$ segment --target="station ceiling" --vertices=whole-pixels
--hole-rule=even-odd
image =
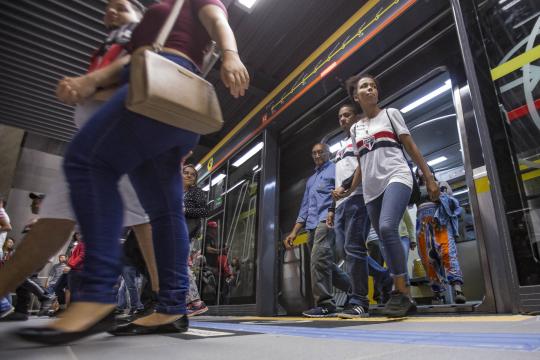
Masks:
[[[0,122],[67,143],[76,131],[73,121],[73,108],[56,101],[54,94],[57,81],[65,76],[74,76],[85,73],[91,53],[98,47],[105,36],[102,20],[107,0],[3,0],[0,18]],[[236,0],[223,0],[229,11],[229,21],[236,35],[240,54],[249,71],[252,81],[247,95],[240,99],[233,99],[219,80],[218,66],[207,77],[216,86],[225,118],[225,127],[218,133],[202,137],[195,157],[200,157],[212,147],[291,72],[368,0],[258,0],[250,13],[235,4]]]

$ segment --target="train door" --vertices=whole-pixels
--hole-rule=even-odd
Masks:
[[[409,273],[413,287],[413,295],[421,306],[420,312],[473,312],[492,292],[490,280],[490,270],[486,263],[485,241],[497,241],[497,235],[492,239],[484,239],[483,234],[482,211],[490,209],[479,208],[472,169],[483,165],[483,158],[473,114],[468,107],[467,81],[461,59],[459,45],[454,27],[450,23],[438,33],[427,31],[406,43],[402,50],[384,55],[374,64],[367,64],[361,71],[367,71],[378,78],[381,85],[381,106],[400,109],[415,141],[429,164],[434,168],[437,178],[449,183],[462,208],[456,240],[458,269],[452,269],[454,282],[463,281],[463,289],[468,301],[459,305],[454,302],[454,294],[447,282],[448,276],[441,277],[439,281],[446,290],[443,299],[434,300],[430,280],[420,262],[417,250],[411,251],[409,257]],[[309,156],[310,147],[317,141],[327,142],[333,150],[345,136],[338,128],[337,115],[340,104],[348,100],[344,91],[339,96],[332,95],[324,111],[309,111],[301,122],[297,121],[284,129],[281,136],[280,189],[280,228],[284,232],[292,228],[301,199],[305,183],[313,170]],[[415,209],[410,209],[411,214],[415,215]],[[485,310],[494,311],[489,305]],[[291,153],[295,154],[294,159],[290,158]]]
[[[511,285],[509,302],[513,311],[530,312],[540,311],[540,126],[540,3],[536,1],[500,1],[475,2],[474,8],[463,6],[474,14],[475,21],[479,21],[480,29],[479,36],[473,36],[471,31],[472,42],[483,47],[486,53],[489,72],[490,77],[480,75],[478,80],[482,85],[482,90],[495,87],[496,93],[489,106],[484,99],[484,106],[500,113],[486,119],[493,144],[493,162],[497,168],[497,173],[502,191],[501,201],[496,204],[502,216],[502,220],[508,224],[508,235],[503,239],[505,243],[505,256],[500,260],[508,262],[508,271],[503,275]],[[491,190],[489,184],[485,181],[485,191]]]

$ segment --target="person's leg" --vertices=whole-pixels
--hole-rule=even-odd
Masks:
[[[76,223],[66,219],[54,219],[42,218],[37,221],[17,246],[17,250],[9,261],[4,266],[0,268],[0,296],[4,296],[15,289],[36,270],[44,266],[50,258],[60,251],[62,247],[70,238]]]
[[[352,309],[359,316],[367,315],[369,309],[368,288],[368,272],[367,249],[365,243],[370,227],[370,223],[369,219],[362,195],[357,195],[346,200],[342,206],[345,206],[344,216],[345,220],[345,244],[346,264],[347,272],[351,278],[352,288],[349,303],[354,306],[361,306],[364,312],[359,314],[360,308]]]
[[[139,303],[140,303],[139,296],[136,284],[136,269],[132,266],[128,265],[124,265],[122,272],[122,276],[124,280],[126,290],[129,296],[129,303],[130,309],[129,309],[132,313],[136,311]]]
[[[1,297],[0,300],[0,319],[2,319],[14,312],[14,308],[13,307],[7,299],[6,297]]]
[[[31,294],[28,290],[21,286],[19,286],[16,290],[17,299],[15,307],[15,312],[26,315],[27,316],[28,315],[31,299]]]
[[[381,241],[384,246],[384,252],[386,261],[394,279],[394,290],[388,302],[386,303],[384,311],[387,316],[394,317],[399,317],[404,316],[416,310],[416,306],[410,297],[410,292],[407,283],[405,257],[399,235],[398,226],[410,198],[411,189],[405,185],[400,183],[392,183],[387,186],[385,191],[374,204],[380,206],[368,207],[371,220],[374,221],[374,228],[379,231],[378,234]]]
[[[189,304],[191,303],[200,301],[200,295],[197,288],[195,275],[194,275],[192,270],[188,266],[189,284],[189,288],[188,295],[186,299],[186,303]]]
[[[372,264],[375,263],[381,267],[385,266],[384,265],[384,259],[382,255],[381,251],[379,247],[379,240],[373,240],[367,243],[367,247],[369,256],[368,263],[370,274],[371,275]],[[380,302],[381,292],[383,285],[374,278],[374,288],[373,299],[378,303]]]
[[[436,239],[440,249],[439,252],[440,254],[441,264],[444,268],[444,272],[448,282],[452,287],[455,297],[454,301],[457,303],[466,303],[466,298],[463,293],[461,286],[463,283],[463,278],[459,263],[457,256],[457,249],[454,237],[450,228],[442,227],[436,232]]]
[[[116,305],[118,314],[119,313],[124,313],[124,312],[128,307],[127,291],[124,278],[123,279],[123,275],[120,282],[120,286],[118,288],[117,299],[117,303]]]
[[[190,148],[199,138],[193,133],[166,125],[129,111],[125,109],[124,101],[127,95],[128,88],[125,84],[93,117],[81,130],[72,141],[65,156],[64,168],[71,190],[71,202],[80,225],[86,246],[85,265],[83,272],[83,284],[75,299],[79,304],[52,325],[62,331],[79,331],[87,328],[103,318],[114,309],[116,303],[114,285],[121,270],[119,237],[122,229],[122,202],[118,188],[119,178],[154,158],[158,157],[188,139]],[[160,187],[165,180],[157,174],[149,174],[155,186]],[[168,248],[169,254],[174,254],[177,249]],[[159,201],[168,202],[162,196]],[[173,231],[172,227],[165,231]]]
[[[405,256],[406,275],[407,281],[407,285],[410,285],[409,279],[408,266],[408,262],[410,247],[410,240],[408,236],[404,236],[400,237],[401,242]]]
[[[406,270],[405,257],[399,236],[398,226],[400,221],[408,203],[410,197],[411,189],[402,183],[390,183],[383,194],[382,199],[379,216],[378,229],[378,233],[380,240],[383,244],[384,248],[385,259],[394,278],[394,285],[397,290],[404,294],[408,294],[409,290],[406,284]]]
[[[334,263],[334,257],[333,248],[334,240],[334,232],[324,223],[319,223],[315,231],[314,240],[311,257],[311,277],[313,294],[316,306],[330,310],[321,315],[326,316],[335,315],[335,303],[333,297],[332,274],[332,267]],[[307,316],[313,315],[308,311],[303,314]]]
[[[378,290],[380,298],[376,298],[374,293],[374,300],[378,302],[386,303],[389,297],[392,290],[393,284],[393,280],[388,269],[383,267],[379,263],[369,256],[367,256],[368,269],[369,275],[373,277],[374,285],[374,290]]]
[[[177,319],[186,312],[186,298],[189,287],[189,279],[187,266],[189,251],[189,241],[185,219],[182,209],[183,205],[183,197],[182,178],[180,174],[180,162],[183,156],[191,149],[195,142],[196,138],[186,138],[185,145],[173,148],[157,157],[144,163],[129,174],[130,178],[139,196],[141,203],[150,217],[152,226],[153,236],[156,241],[154,249],[158,266],[159,288],[159,303],[156,309],[156,313],[144,318],[137,319],[134,323],[144,326],[150,326]]]
[[[140,249],[146,264],[150,283],[151,283],[152,291],[157,292],[159,291],[159,282],[153,242],[152,233],[152,229],[150,223],[141,224],[132,226],[134,232]]]

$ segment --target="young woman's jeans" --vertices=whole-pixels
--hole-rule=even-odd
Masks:
[[[407,265],[405,261],[405,254],[399,234],[399,225],[409,201],[411,193],[411,188],[401,183],[395,182],[389,184],[383,194],[366,204],[368,213],[373,227],[377,234],[384,248],[384,253],[385,259],[392,276],[403,276],[407,274]]]
[[[185,302],[189,284],[187,269],[189,242],[183,210],[183,191],[180,165],[181,159],[197,144],[199,136],[192,132],[170,126],[127,110],[124,104],[129,85],[123,84],[113,96],[88,122],[73,139],[67,151],[64,162],[64,168],[71,192],[71,200],[86,246],[82,285],[74,300],[116,304],[115,284],[122,269],[120,239],[122,227],[122,202],[118,189],[118,180],[127,173],[151,222],[159,277],[159,303],[156,308],[157,312],[169,314],[182,314],[186,313]],[[194,65],[181,57],[165,55],[171,60],[191,70],[195,70]]]

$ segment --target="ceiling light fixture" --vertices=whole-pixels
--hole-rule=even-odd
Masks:
[[[236,3],[238,6],[249,12],[250,12],[257,1],[258,0],[238,0]]]
[[[240,166],[248,160],[258,152],[264,147],[264,143],[263,142],[259,142],[252,148],[241,157],[232,164],[235,168]]]
[[[401,109],[401,113],[406,113],[428,102],[434,98],[450,90],[451,90],[451,82],[452,81],[448,80],[444,83],[444,85],[422,97]]]
[[[427,162],[427,163],[429,166],[433,166],[441,163],[447,160],[448,160],[448,158],[444,156],[441,156],[434,159]]]

